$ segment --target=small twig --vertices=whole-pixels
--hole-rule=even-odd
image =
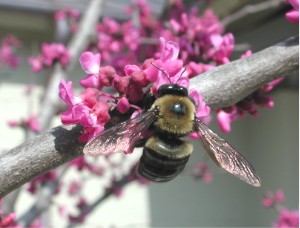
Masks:
[[[36,202],[22,215],[17,219],[17,223],[26,227],[30,226],[35,219],[42,214],[45,210],[49,208],[49,207],[52,203],[53,195],[57,189],[59,185],[61,179],[64,175],[69,167],[65,166],[60,168],[59,171],[59,177],[53,181],[48,181],[42,186],[42,190],[38,192],[38,194]]]
[[[238,11],[228,16],[221,20],[221,25],[222,23],[225,27],[234,22],[237,21],[246,16],[252,14],[267,10],[273,7],[273,9],[285,1],[283,0],[267,0],[269,1],[264,1],[264,2],[253,5],[248,5],[244,7]]]
[[[83,213],[90,214],[94,209],[98,207],[98,205],[102,203],[105,200],[114,194],[114,190],[117,188],[123,188],[123,187],[137,179],[138,178],[134,178],[135,176],[136,169],[134,165],[133,167],[127,175],[125,175],[119,180],[114,183],[113,186],[106,190],[103,195],[99,196],[94,202],[82,208],[81,207],[80,214]],[[70,224],[69,223],[68,227],[72,227],[78,223],[76,222],[74,222]]]
[[[89,43],[94,30],[90,28],[95,28],[96,25],[100,17],[102,9],[102,5],[104,0],[91,0],[88,8],[80,22],[77,32],[71,40],[67,48],[69,50],[71,58],[69,63],[66,69],[63,69],[59,63],[55,64],[53,73],[51,77],[43,100],[40,107],[38,115],[38,121],[41,127],[42,132],[48,129],[52,118],[56,113],[59,100],[58,93],[60,80],[67,78],[68,74],[73,70],[74,66],[78,64],[78,60],[80,53],[86,49]]]

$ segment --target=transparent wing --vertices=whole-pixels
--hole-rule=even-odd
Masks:
[[[215,162],[219,166],[223,168],[230,173],[236,176],[242,180],[249,184],[257,187],[261,185],[260,177],[258,177],[250,163],[227,142],[212,131],[203,123],[197,119],[195,121],[196,130],[201,133],[200,141],[210,156]]]
[[[129,153],[133,150],[136,142],[140,139],[143,132],[152,124],[156,117],[155,112],[151,110],[137,116],[137,117],[128,120],[115,125],[100,133],[93,138],[87,143],[83,149],[83,153],[86,155],[90,155],[94,156],[105,155],[118,152]]]

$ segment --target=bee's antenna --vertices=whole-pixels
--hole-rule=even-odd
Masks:
[[[169,76],[163,69],[159,67],[153,62],[151,62],[152,65],[160,71],[166,76],[170,83],[171,84],[172,84]]]
[[[182,75],[185,73],[186,69],[185,67],[183,70],[183,71],[177,81],[176,84],[178,84],[178,82],[182,79]]]

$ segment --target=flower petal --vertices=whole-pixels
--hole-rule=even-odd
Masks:
[[[97,74],[99,71],[100,67],[101,55],[99,54],[94,54],[91,52],[85,52],[83,53],[82,53],[79,60],[82,67],[85,72],[89,74]]]

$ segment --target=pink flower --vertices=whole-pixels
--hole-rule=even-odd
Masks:
[[[8,125],[11,127],[20,127],[26,129],[30,129],[35,132],[39,132],[40,130],[40,126],[37,119],[35,115],[31,115],[29,118],[20,120],[21,121],[16,121],[12,120],[8,121]]]
[[[32,66],[31,67],[32,72],[36,73],[40,72],[43,67],[42,57],[40,56],[36,56],[38,57],[29,57],[28,60],[28,64]]]
[[[1,216],[0,219],[0,227],[3,228],[7,228],[12,227],[17,228],[21,228],[21,226],[18,226],[15,220],[16,216],[15,213],[11,213],[9,214],[4,216],[0,215]]]
[[[217,112],[217,119],[220,129],[224,132],[230,132],[231,130],[231,121],[235,119],[236,118],[237,118],[236,116],[231,114],[232,113],[228,113],[220,109]]]
[[[67,104],[67,110],[61,114],[61,120],[63,124],[79,124],[83,126],[83,130],[84,134],[78,138],[83,142],[88,140],[104,129],[104,125],[107,123],[110,118],[109,111],[109,105],[105,101],[112,99],[106,95],[107,94],[94,92],[89,94],[95,95],[95,97],[88,97],[84,92],[82,98],[74,96],[72,89],[72,82],[65,82],[63,79],[60,84],[60,90],[59,95],[62,100]]]
[[[163,84],[177,83],[178,78],[182,75],[179,73],[182,69],[183,63],[178,57],[179,51],[179,47],[177,43],[171,41],[167,41],[161,36],[160,41],[161,47],[160,58],[156,60],[153,60],[153,64],[152,64],[144,71],[146,75],[146,79],[149,81],[154,82],[152,89],[154,94],[156,94],[157,89]]]
[[[76,9],[67,8],[65,9],[60,10],[56,12],[55,11],[54,18],[54,19],[58,21],[59,20],[66,19],[64,18],[69,17],[76,20],[78,19],[80,15],[79,11],[75,10]]]
[[[216,64],[225,64],[231,61],[229,59],[234,48],[234,36],[230,33],[228,33],[223,36],[216,34],[211,36],[211,41],[214,48],[214,49],[211,54],[213,59],[218,63]]]
[[[70,223],[82,223],[84,222],[87,215],[88,215],[88,210],[87,212],[86,208],[88,205],[87,201],[82,197],[81,196],[76,204],[77,209],[78,207],[79,213],[78,215],[73,215],[71,214],[68,216]]]
[[[191,97],[195,103],[196,109],[196,114],[197,118],[199,118],[204,117],[209,115],[210,111],[210,107],[208,106],[206,106],[206,104],[203,99],[201,94],[195,90],[191,89],[190,92],[189,97]]]
[[[281,190],[277,190],[275,193],[274,197],[274,201],[277,203],[284,203],[285,201],[285,195],[283,191]]]
[[[289,0],[290,5],[292,5],[293,9],[288,12],[287,12],[285,16],[287,20],[293,23],[299,23],[299,0]]]
[[[77,181],[72,181],[68,187],[68,194],[73,195],[74,195],[80,191],[82,189],[83,185],[81,182]]]
[[[28,190],[31,194],[35,194],[38,187],[38,185],[42,184],[49,181],[54,181],[57,177],[56,172],[53,170],[50,171],[36,178],[29,182]]]
[[[272,199],[268,198],[265,198],[261,200],[262,205],[267,208],[273,207],[274,205],[274,203]]]
[[[101,55],[99,54],[94,54],[90,52],[86,52],[82,53],[79,60],[82,68],[83,68],[86,73],[91,74],[97,74],[99,73],[101,60]]]
[[[29,128],[35,132],[39,132],[40,130],[40,124],[38,122],[38,120],[37,120],[35,115],[31,115],[27,121],[25,121],[25,123]]]
[[[203,163],[204,162],[199,162],[192,170],[192,175],[196,181],[197,180],[201,179],[205,182],[204,183],[208,184],[211,183],[212,179],[212,176],[210,170],[208,168],[207,164]]]
[[[189,77],[190,78],[196,76],[205,72],[215,67],[212,65],[200,63],[197,63],[192,61],[190,62],[189,62],[187,66],[187,70]]]
[[[127,98],[126,97],[122,97],[118,102],[116,107],[119,112],[123,114],[124,113],[125,113],[129,110],[130,106],[130,105]]]
[[[247,51],[239,57],[242,59],[244,59],[252,55],[253,54],[251,50],[247,50]]]
[[[68,163],[68,166],[74,166],[78,169],[76,170],[82,171],[84,169],[89,169],[90,167],[90,165],[86,160],[84,156],[80,156],[82,157],[79,157],[75,159],[74,159]]]
[[[116,76],[116,72],[112,67],[108,66],[104,67],[100,67],[101,59],[101,55],[99,54],[94,54],[90,52],[85,52],[81,54],[80,59],[80,63],[85,72],[88,73],[87,77],[81,80],[80,83],[84,88],[96,88],[100,89],[104,86],[110,86],[114,77]]]
[[[277,190],[275,193],[271,192],[267,192],[261,202],[263,206],[268,208],[273,207],[278,204],[281,204],[285,202],[285,195],[283,191],[281,190]]]
[[[43,64],[46,66],[51,66],[56,60],[60,61],[61,65],[64,67],[67,65],[70,57],[70,55],[68,51],[64,45],[59,43],[53,43],[49,44],[47,43],[43,43],[42,46],[42,52],[41,52],[43,59]]]
[[[299,212],[298,210],[290,211],[286,209],[282,209],[279,214],[279,216],[275,224],[274,223],[274,227],[279,228],[294,228],[299,227]]]
[[[0,66],[7,66],[13,69],[14,69],[19,66],[20,62],[20,58],[15,55],[15,49],[20,47],[21,46],[21,42],[15,37],[11,35],[9,35],[3,39],[0,48]]]
[[[280,77],[272,81],[261,87],[261,90],[266,93],[267,92],[271,91],[273,88],[283,81],[285,77]]]
[[[35,57],[30,57],[28,58],[28,62],[31,66],[32,67],[32,71],[35,73],[39,72],[41,69],[52,66],[56,61],[59,61],[63,67],[66,67],[69,61],[70,57],[69,51],[67,49],[63,44],[57,43],[53,43],[49,44],[47,43],[43,43],[41,49],[42,49],[40,54]]]

